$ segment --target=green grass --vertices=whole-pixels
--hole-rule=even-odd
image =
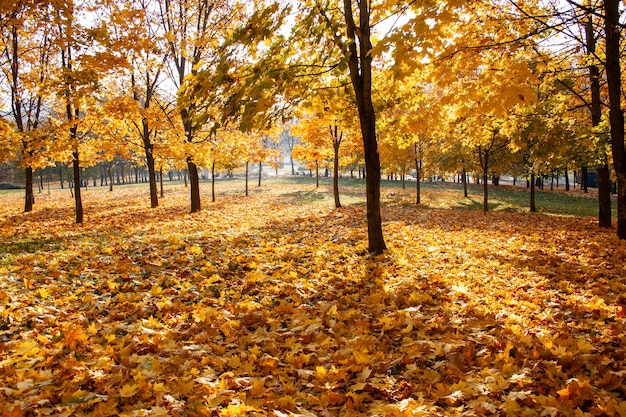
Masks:
[[[444,182],[427,182],[421,182],[422,205],[426,207],[433,207],[468,210],[483,210],[483,185],[468,184],[468,198],[463,197],[463,184]],[[579,189],[566,192],[562,189],[552,191],[548,190],[536,190],[535,200],[538,212],[543,214],[573,216],[598,216],[598,201],[594,194],[583,194]],[[496,187],[489,185],[489,211],[530,212],[530,189],[520,186],[502,185]],[[353,178],[340,178],[340,198],[343,204],[363,204],[365,200],[364,194],[365,180]],[[393,199],[399,195],[414,199],[415,193],[415,182],[406,182],[403,190],[401,181],[393,181],[383,180],[380,185],[384,196],[383,201]],[[332,178],[322,177],[320,181],[320,189],[296,196],[308,202],[332,202]],[[309,185],[315,188],[315,178],[298,176],[294,177],[281,177],[264,179],[264,184],[272,183]],[[615,201],[613,201],[613,213],[615,217],[617,211]]]
[[[468,198],[463,197],[463,189],[462,184],[446,182],[435,182],[423,181],[421,185],[422,207],[431,207],[466,210],[483,210],[483,192],[482,185],[468,184]],[[536,190],[536,205],[539,213],[554,215],[577,216],[598,216],[598,201],[594,194],[584,194],[579,190],[573,190],[566,193],[562,188],[556,191]],[[320,177],[318,188],[315,177],[297,176],[264,177],[260,189],[257,185],[257,176],[249,177],[248,188],[249,195],[263,192],[263,187],[275,184],[289,185],[290,184],[311,186],[310,190],[299,190],[285,196],[291,203],[312,204],[334,204],[331,177]],[[489,211],[529,212],[530,191],[526,187],[520,186],[503,185],[496,187],[489,185]],[[381,180],[383,204],[414,204],[415,196],[415,181],[407,181],[403,190],[401,181]],[[340,178],[340,200],[343,205],[365,205],[365,180],[356,178]],[[220,195],[243,195],[245,191],[245,180],[241,177],[230,178],[220,178],[216,180],[216,197],[219,201]],[[211,193],[211,180],[201,180],[201,199],[209,202]],[[129,188],[144,188],[148,194],[148,183],[132,184],[114,185],[114,189]],[[24,190],[0,190],[0,197],[23,196]],[[170,181],[166,179],[164,183],[165,190],[174,187],[183,187],[184,181]],[[86,192],[108,190],[108,186],[89,186]],[[69,192],[67,187],[63,190],[53,187],[51,192]],[[616,205],[613,201],[613,213],[616,214]],[[39,194],[35,192],[36,200]]]

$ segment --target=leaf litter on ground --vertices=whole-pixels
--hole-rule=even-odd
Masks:
[[[409,191],[383,193],[384,228],[389,250],[382,256],[367,255],[365,209],[360,203],[334,210],[330,199],[301,202],[293,194],[313,192],[310,185],[268,185],[247,197],[229,193],[195,214],[187,214],[187,190],[171,188],[158,209],[147,209],[145,191],[136,188],[85,192],[86,224],[74,225],[71,199],[62,193],[39,197],[34,214],[20,214],[20,198],[3,196],[0,261],[0,409],[4,415],[63,416],[447,416],[451,415],[502,416],[626,416],[625,368],[626,247],[611,231],[598,230],[594,219],[498,212],[492,213],[413,205]]]

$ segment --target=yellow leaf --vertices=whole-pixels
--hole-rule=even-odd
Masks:
[[[259,396],[263,394],[266,390],[265,389],[265,383],[264,379],[260,378],[254,381],[250,389],[250,391],[251,395],[255,396]]]
[[[328,371],[322,366],[316,366],[316,376],[320,379],[325,379],[327,375]]]
[[[139,387],[137,384],[125,384],[120,388],[119,393],[120,397],[126,398],[134,396],[136,394]]]
[[[357,364],[362,364],[362,365],[370,363],[370,358],[368,354],[366,353],[361,352],[358,350],[354,350],[352,353]]]
[[[153,285],[150,291],[150,294],[154,297],[159,296],[163,291],[163,290],[160,286],[156,285]]]

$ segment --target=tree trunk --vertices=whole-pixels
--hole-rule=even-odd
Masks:
[[[315,169],[316,175],[316,188],[319,188],[319,161],[316,160],[315,163],[316,171]]]
[[[79,153],[77,149],[72,153],[73,157],[73,173],[74,189],[75,211],[76,224],[83,224],[83,210],[80,184],[81,184]],[[73,132],[72,135],[75,136],[75,129],[77,128],[72,128]]]
[[[142,137],[148,170],[149,178],[149,183],[151,207],[152,208],[158,207],[158,202],[157,185],[155,165],[154,154],[153,156],[154,145],[151,143],[150,136],[151,133],[146,119],[142,119],[143,128]]]
[[[163,198],[164,196],[164,189],[163,174],[163,170],[164,169],[160,168],[159,173],[160,173],[159,177],[160,185],[160,197]]]
[[[376,133],[376,115],[372,100],[372,62],[370,29],[370,3],[366,1],[359,2],[359,29],[355,24],[351,0],[344,0],[344,12],[348,41],[347,59],[351,82],[354,88],[364,149],[365,164],[368,238],[368,252],[375,254],[380,254],[386,250],[382,227],[380,192],[381,172]],[[358,44],[360,51],[356,50]],[[357,43],[357,33],[359,38]]]
[[[199,212],[201,209],[201,204],[199,188],[199,179],[198,170],[196,164],[193,162],[192,157],[188,157],[187,162],[189,174],[190,188],[191,205],[190,210],[191,213]]]
[[[32,167],[26,167],[25,170],[25,201],[24,212],[31,212],[33,209],[34,200],[33,183],[33,171]]]
[[[211,175],[212,179],[211,180],[212,198],[212,202],[214,202],[216,201],[215,192],[215,163],[213,160],[211,167]]]
[[[463,167],[462,177],[464,192],[464,197],[466,198],[468,197],[467,178],[467,172],[465,167]]]
[[[420,165],[420,161],[417,159],[415,159],[416,175],[416,204],[421,204],[421,184]]]
[[[340,208],[341,206],[339,195],[339,186],[338,182],[339,178],[339,147],[341,140],[336,138],[337,132],[335,129],[334,151],[333,170],[333,191],[335,204],[335,208]]]
[[[569,174],[567,166],[565,169],[565,189],[566,191],[570,191],[570,187]]]
[[[246,161],[245,168],[245,195],[248,196],[249,194],[248,177],[249,179],[249,163],[250,162]]]
[[[258,182],[257,186],[259,187],[261,186],[262,174],[262,162],[259,162],[259,169],[258,178]]]
[[[530,211],[532,212],[536,212],[537,210],[536,206],[535,191],[535,174],[531,172],[530,181]]]
[[[610,174],[606,155],[601,156],[605,162],[597,168],[598,182],[599,209],[598,218],[600,227],[611,227],[611,197]],[[600,69],[594,64],[588,66],[590,79],[591,99],[590,107],[592,126],[595,127],[601,123],[602,115],[602,103],[600,87]],[[585,25],[587,53],[590,55],[594,55],[596,51],[596,41],[593,26],[593,17],[589,15]]]
[[[624,116],[620,101],[622,93],[621,85],[620,50],[619,7],[620,0],[604,0],[605,16],[606,52],[606,73],[609,96],[609,115],[611,131],[611,143],[612,153],[617,179],[617,189],[618,193],[617,200],[618,216],[617,234],[620,239],[626,239],[626,156],[624,140]]]
[[[611,189],[610,174],[608,163],[606,163],[597,168],[598,180],[599,206],[599,227],[610,228],[612,225]]]

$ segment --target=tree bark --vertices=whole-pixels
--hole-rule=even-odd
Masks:
[[[339,152],[340,145],[342,141],[343,136],[343,132],[339,133],[336,125],[333,133],[332,125],[330,128],[331,134],[333,137],[333,148],[334,152],[333,167],[333,191],[335,204],[335,208],[340,208],[341,206],[339,195]]]
[[[201,202],[199,190],[199,181],[198,170],[196,165],[193,161],[193,157],[187,157],[187,162],[189,174],[190,188],[190,196],[191,202],[190,212],[193,213],[201,211]]]
[[[467,172],[465,167],[463,167],[462,174],[462,178],[464,193],[464,197],[466,198],[468,197],[467,178]]]
[[[535,189],[536,185],[535,184],[535,174],[531,172],[530,181],[530,211],[532,212],[536,212],[537,210],[536,206],[536,202],[535,195],[536,197]]]
[[[250,162],[246,161],[245,168],[245,195],[248,196],[249,194],[248,177],[249,179],[249,163]]]
[[[319,161],[317,160],[315,161],[316,183],[316,188],[319,188]]]
[[[164,190],[163,173],[163,169],[161,168],[159,172],[160,173],[159,177],[160,185],[160,197],[163,198],[164,196]]]
[[[147,166],[148,167],[149,181],[151,208],[158,207],[158,200],[157,185],[155,163],[153,152],[154,148],[154,144],[151,143],[150,138],[150,132],[148,122],[145,118],[142,122],[143,126],[143,140]]]
[[[344,0],[344,14],[346,22],[348,45],[347,55],[349,72],[356,99],[364,148],[366,181],[366,196],[368,235],[368,251],[373,254],[382,254],[386,249],[382,227],[380,196],[380,187],[381,175],[376,133],[376,116],[372,100],[372,63],[370,27],[370,16],[369,1],[359,1],[359,15],[358,42],[357,38],[357,29],[354,19],[351,0]],[[358,45],[361,51],[356,51]]]
[[[610,174],[605,152],[601,150],[604,163],[597,167],[599,208],[598,218],[600,227],[611,228],[611,197]],[[595,127],[601,123],[602,115],[602,106],[600,86],[600,71],[597,65],[588,65],[589,72],[591,95],[590,111],[591,115],[592,126]],[[593,26],[593,17],[589,15],[585,25],[587,54],[594,55],[596,51],[596,41]]]
[[[33,171],[32,167],[25,167],[25,199],[24,212],[31,212],[33,209],[34,200],[33,183]]]
[[[213,160],[211,167],[211,174],[212,178],[211,180],[212,202],[214,202],[216,201],[215,192],[215,163]]]
[[[606,52],[606,73],[609,96],[609,114],[611,137],[611,146],[615,172],[617,177],[617,189],[618,193],[617,200],[618,217],[617,234],[620,239],[626,239],[626,156],[624,140],[624,115],[621,105],[621,92],[620,43],[619,14],[619,0],[604,0],[605,16]]]
[[[73,173],[74,189],[75,211],[75,219],[77,224],[83,224],[83,209],[81,192],[81,188],[80,186],[81,182],[80,167],[79,152],[77,149],[72,152],[73,160]],[[71,129],[73,131],[72,135],[75,136],[76,132],[75,133],[76,128],[75,127]]]
[[[421,182],[420,167],[420,163],[419,159],[415,158],[416,176],[416,204],[421,204]]]

